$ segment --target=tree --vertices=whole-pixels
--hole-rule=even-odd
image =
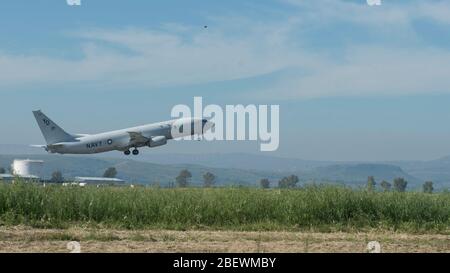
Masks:
[[[192,175],[188,170],[184,169],[185,170],[180,171],[179,175],[176,178],[176,182],[178,187],[187,187],[188,185],[189,180],[192,176]]]
[[[204,187],[212,187],[214,185],[216,177],[215,175],[209,172],[208,172],[204,174],[203,173]]]
[[[392,185],[388,182],[384,180],[380,183],[380,185],[384,190],[386,192],[390,190]]]
[[[369,176],[367,182],[367,190],[370,191],[374,191],[376,184],[375,180],[373,176]]]
[[[61,172],[60,171],[56,171],[52,173],[52,175],[51,182],[56,183],[61,183],[65,180],[64,179]]]
[[[432,193],[434,189],[433,186],[433,182],[431,181],[426,181],[423,185],[423,192],[426,193]]]
[[[115,167],[111,167],[109,168],[104,172],[103,177],[108,178],[115,178],[117,174],[117,171]]]
[[[270,181],[267,179],[265,178],[260,180],[260,184],[261,188],[262,188],[266,189],[270,187]]]
[[[6,170],[4,168],[0,167],[0,174],[5,174],[6,172]]]
[[[292,176],[282,178],[278,183],[280,189],[281,188],[294,188],[299,181],[298,177],[295,175],[290,175]]]
[[[396,191],[400,192],[404,192],[406,190],[407,184],[408,182],[403,178],[395,178],[394,181],[394,187]]]

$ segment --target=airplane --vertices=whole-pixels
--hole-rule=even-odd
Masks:
[[[147,147],[151,148],[166,145],[168,140],[186,136],[196,135],[199,130],[202,135],[208,130],[214,127],[214,123],[202,118],[197,118],[193,117],[176,119],[150,124],[112,131],[96,134],[70,134],[65,131],[44,114],[41,110],[33,111],[33,112],[39,127],[46,141],[47,145],[30,145],[34,147],[44,148],[48,153],[69,154],[93,154],[114,151],[120,151],[127,155],[131,154],[136,155],[140,154],[138,148]],[[133,148],[132,153],[129,149]]]

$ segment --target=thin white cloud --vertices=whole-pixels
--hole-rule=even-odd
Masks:
[[[450,78],[447,71],[450,71],[450,52],[437,49],[407,49],[403,51],[387,49],[379,47],[372,48],[368,47],[352,48],[352,53],[345,57],[345,61],[338,63],[318,58],[315,67],[298,67],[302,70],[309,69],[308,73],[299,73],[297,77],[282,77],[272,85],[263,90],[255,90],[259,95],[268,98],[279,98],[283,99],[349,96],[385,95],[407,95],[425,93],[441,93],[450,92]]]
[[[70,84],[90,83],[121,88],[132,86],[143,88],[197,84],[219,81],[226,81],[258,76],[286,69],[303,71],[297,75],[293,72],[268,86],[266,90],[254,90],[273,98],[303,98],[331,96],[407,94],[433,92],[449,92],[450,81],[444,72],[450,71],[450,53],[446,50],[434,48],[367,45],[349,46],[338,58],[322,55],[313,49],[299,46],[306,37],[299,37],[297,30],[313,25],[325,25],[340,21],[345,21],[378,29],[391,36],[400,35],[413,43],[417,38],[410,23],[416,18],[428,18],[440,23],[450,23],[450,3],[441,1],[413,2],[409,5],[386,5],[376,8],[354,2],[333,0],[315,1],[285,0],[293,6],[283,21],[259,21],[242,17],[228,18],[211,18],[215,25],[206,29],[170,23],[155,29],[129,28],[117,29],[95,29],[79,31],[70,35],[78,40],[84,56],[77,60],[60,59],[51,57],[28,55],[13,55],[0,52],[0,88],[10,88],[28,86],[56,86]]]
[[[299,55],[299,52],[284,50],[283,46],[266,39],[279,34],[270,32],[263,33],[251,32],[242,37],[227,37],[220,29],[213,30],[192,31],[183,34],[152,30],[134,29],[110,30],[91,30],[77,33],[76,36],[84,41],[81,45],[83,52],[83,58],[79,60],[54,59],[49,57],[23,56],[0,54],[0,86],[33,84],[40,83],[57,84],[61,83],[106,81],[111,84],[134,84],[145,87],[155,87],[171,85],[191,84],[231,80],[266,74],[283,68],[294,63],[290,55]]]

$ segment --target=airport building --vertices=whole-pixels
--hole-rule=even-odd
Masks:
[[[29,181],[29,180],[33,180],[40,181],[40,178],[37,176],[30,175],[24,176],[20,176],[8,174],[0,174],[0,181],[12,181],[16,178],[18,177],[19,178]]]

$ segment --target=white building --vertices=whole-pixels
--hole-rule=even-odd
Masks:
[[[42,176],[41,175],[42,170],[44,162],[45,161],[39,160],[32,160],[28,159],[24,160],[15,159],[12,165],[12,171],[14,175],[25,178],[33,178],[37,179]]]

